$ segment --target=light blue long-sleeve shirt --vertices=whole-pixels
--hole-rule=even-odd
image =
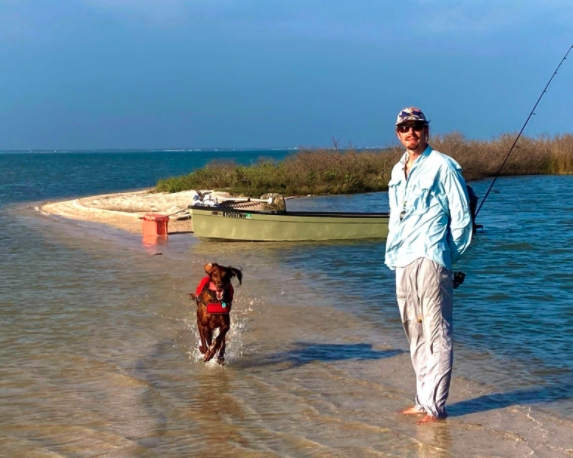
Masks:
[[[451,158],[429,147],[416,159],[406,180],[404,169],[408,156],[407,151],[393,169],[389,186],[389,199],[390,209],[389,232],[386,244],[386,253],[385,262],[392,271],[397,267],[404,267],[421,257],[428,258],[450,270],[469,245],[472,238],[472,226],[467,189],[459,164]]]

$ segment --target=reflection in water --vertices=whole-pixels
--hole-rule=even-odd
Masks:
[[[144,234],[142,238],[142,246],[145,248],[153,248],[161,246],[166,246],[168,243],[168,235],[156,235]]]
[[[437,458],[448,458],[454,456],[451,452],[452,441],[451,426],[445,421],[440,421],[435,423],[417,427],[415,437],[416,440],[425,445],[424,447],[420,447],[417,456],[423,458],[430,456]],[[431,455],[428,451],[429,447],[431,450]]]

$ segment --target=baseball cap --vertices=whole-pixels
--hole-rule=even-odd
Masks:
[[[413,107],[409,107],[401,110],[397,117],[396,126],[409,121],[416,122],[422,122],[428,125],[429,121],[426,118],[422,111],[418,108]]]

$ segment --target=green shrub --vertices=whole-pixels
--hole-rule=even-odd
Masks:
[[[393,146],[377,151],[363,151],[331,149],[302,150],[278,162],[264,158],[249,167],[230,162],[214,161],[187,175],[158,180],[156,190],[162,192],[177,192],[194,189],[211,189],[230,192],[231,194],[257,197],[270,191],[288,195],[324,194],[346,194],[387,190],[392,168],[405,152],[400,146]],[[559,174],[573,174],[573,135],[565,134],[556,136],[522,137],[503,169],[502,175]],[[462,167],[467,181],[475,180],[494,175],[498,170],[514,141],[516,134],[503,134],[489,141],[479,140],[468,140],[460,131],[434,136],[429,140],[432,147],[454,158]]]

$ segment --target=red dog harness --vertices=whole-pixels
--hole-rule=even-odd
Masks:
[[[204,304],[207,308],[207,313],[212,314],[230,314],[230,307],[233,300],[234,293],[234,289],[232,285],[229,285],[227,292],[227,301],[223,300],[219,301],[210,301]],[[217,291],[216,286],[210,281],[210,277],[206,275],[201,281],[198,286],[196,291],[197,301],[202,303],[199,298],[200,294],[204,289],[208,282],[209,284],[208,289],[212,291]]]

